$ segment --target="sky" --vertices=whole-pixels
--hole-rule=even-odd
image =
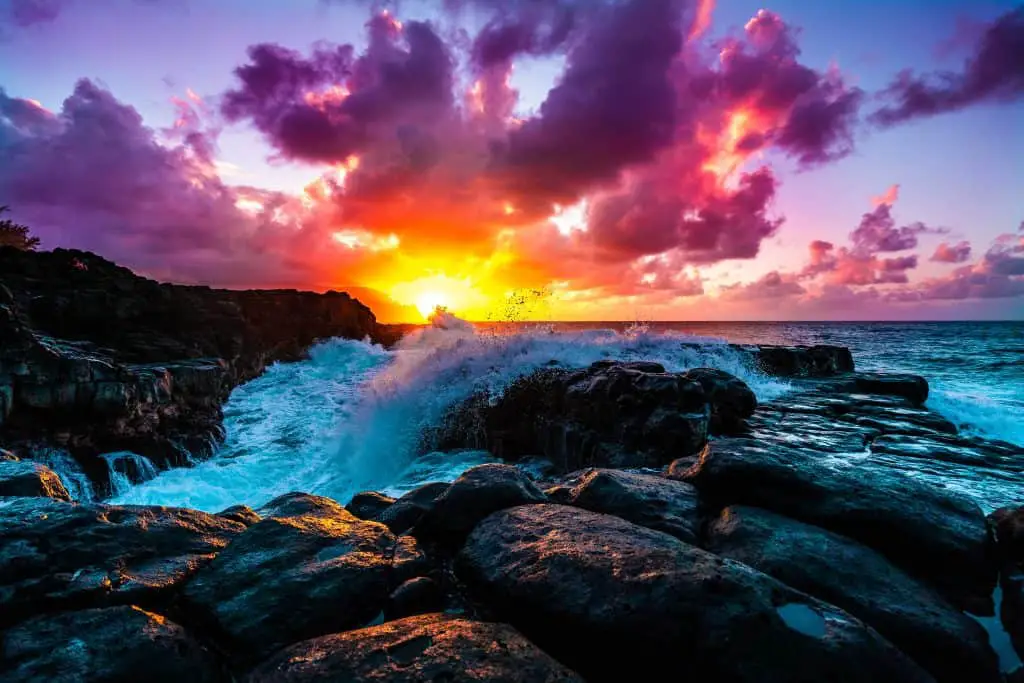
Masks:
[[[437,304],[469,319],[648,320],[857,320],[1024,319],[1024,4],[998,0],[402,0],[0,0],[0,201],[48,247],[85,248],[158,280],[238,288],[348,289],[388,322],[418,321]]]

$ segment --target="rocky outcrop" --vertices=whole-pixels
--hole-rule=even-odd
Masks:
[[[757,508],[735,506],[724,509],[708,526],[707,548],[718,555],[739,561],[772,576],[788,585],[843,609],[867,623],[928,671],[941,683],[960,683],[965,680],[998,683],[1000,678],[996,657],[980,624],[952,606],[930,587],[899,570],[880,554],[846,537]]]
[[[787,377],[825,377],[854,371],[854,360],[849,349],[844,347],[829,345],[799,346],[743,345],[729,345],[733,348],[750,355],[758,369],[769,375]]]
[[[58,610],[132,603],[154,609],[162,609],[187,579],[246,528],[242,524],[197,511],[173,508],[71,504],[46,498],[14,498],[0,505],[0,626],[31,615]]]
[[[222,680],[219,664],[207,650],[180,626],[159,615],[131,606],[101,608],[36,617],[20,624],[0,636],[0,677],[7,683],[34,683],[41,681],[95,682],[147,680],[156,683],[213,683]]]
[[[60,478],[49,468],[34,462],[26,461],[0,459],[0,496],[36,496],[68,501],[71,497]]]
[[[989,520],[994,530],[997,542],[997,553],[1000,564],[1000,586],[1002,594],[1000,617],[1019,659],[1024,660],[1024,506],[1000,508],[990,515]],[[1024,666],[1019,673],[1024,678]]]
[[[546,491],[553,501],[601,513],[614,515],[638,525],[664,532],[688,543],[696,543],[701,522],[698,491],[690,484],[661,477],[617,470],[591,469],[567,476],[562,484]]]
[[[741,504],[765,508],[854,538],[884,554],[908,572],[936,586],[952,603],[979,613],[991,613],[991,596],[997,576],[984,514],[974,501],[949,491],[926,485],[891,468],[829,457],[813,450],[762,445],[753,439],[719,439],[708,444],[697,463],[681,476],[717,506]]]
[[[26,451],[35,443],[68,448],[103,489],[106,469],[95,454],[126,449],[147,456],[160,467],[187,465],[186,452],[200,458],[221,435],[221,405],[233,387],[260,374],[271,361],[298,360],[315,340],[336,337],[393,341],[393,331],[378,324],[369,309],[342,293],[318,294],[291,290],[235,291],[165,284],[148,280],[90,253],[64,249],[35,253],[0,247],[0,401],[0,439],[9,448]]]
[[[768,683],[794,680],[796,671],[802,680],[895,682],[932,681],[931,677],[871,629],[847,613],[803,594],[745,565],[720,558],[669,536],[613,517],[560,505],[529,505],[499,512],[482,521],[469,537],[459,559],[460,573],[475,591],[495,607],[499,615],[547,651],[591,681],[652,680],[720,680]]]
[[[255,670],[247,680],[251,683],[311,683],[319,681],[373,681],[383,683],[405,683],[415,681],[472,681],[482,683],[582,683],[582,679],[540,650],[508,625],[477,622],[435,614],[404,619],[346,633],[322,637],[289,647]]]
[[[332,501],[310,496],[302,500],[306,509],[300,509],[296,495],[288,500],[268,505],[270,515],[252,525],[195,576],[184,589],[184,598],[190,607],[213,622],[225,634],[232,647],[245,654],[245,659],[260,659],[281,646],[307,638],[363,626],[381,612],[392,589],[422,570],[423,558],[412,537],[397,538],[382,524],[360,520]],[[276,507],[282,514],[273,515]]]
[[[437,434],[431,435],[428,446],[443,449],[462,446],[486,448],[499,457],[511,461],[540,455],[552,462],[558,471],[568,472],[590,466],[613,467],[658,467],[680,456],[698,452],[706,441],[712,409],[703,385],[681,373],[668,373],[657,363],[601,361],[584,370],[546,369],[512,383],[494,403],[485,396],[474,397],[451,412]]]

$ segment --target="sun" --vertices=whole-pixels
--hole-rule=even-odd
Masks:
[[[448,303],[447,298],[441,293],[434,291],[425,291],[418,296],[416,300],[415,305],[424,318],[429,318],[433,313],[437,307],[447,307]]]

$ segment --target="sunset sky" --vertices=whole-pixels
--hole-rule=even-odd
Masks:
[[[468,319],[497,318],[525,288],[545,291],[527,315],[562,320],[1024,319],[1024,4],[998,0],[546,0],[0,0],[0,203],[42,238],[43,247],[87,248],[155,279],[231,287],[350,288],[386,321],[419,320],[421,311],[441,303]]]

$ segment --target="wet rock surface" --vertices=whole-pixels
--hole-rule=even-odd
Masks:
[[[0,636],[0,678],[7,683],[36,683],[43,681],[90,683],[124,682],[143,680],[159,683],[179,683],[183,681],[210,683],[222,680],[220,666],[213,656],[181,627],[161,616],[130,605],[68,612],[33,618],[10,629]]]
[[[15,498],[0,506],[0,625],[48,611],[120,604],[137,604],[156,608],[167,603],[189,578],[246,528],[240,523],[193,510],[153,507],[70,504],[46,498]]]
[[[665,678],[768,682],[802,680],[855,681],[929,681],[933,679],[873,631],[847,613],[802,594],[745,565],[723,559],[664,534],[609,516],[559,505],[526,505],[497,513],[482,521],[469,537],[460,555],[460,571],[471,587],[497,608],[498,614],[547,651],[592,681]]]
[[[1000,678],[996,658],[983,628],[944,599],[933,589],[898,569],[879,553],[846,537],[757,508],[735,506],[724,509],[710,524],[707,534],[707,549],[718,555],[739,561],[772,576],[790,586],[843,609],[867,623],[933,675],[937,681],[955,683],[968,680],[998,682]]]
[[[145,455],[161,467],[188,465],[179,445],[183,444],[196,456],[209,455],[210,443],[222,437],[221,405],[233,387],[258,375],[275,360],[298,360],[315,340],[336,337],[392,341],[388,329],[378,324],[369,309],[343,293],[316,294],[291,290],[235,291],[155,283],[88,252],[58,249],[48,252],[25,252],[0,247],[0,401],[0,438],[8,447],[39,442],[70,449],[100,486],[108,485],[96,454],[127,449]]]
[[[256,669],[248,679],[249,683],[301,683],[317,681],[379,681],[383,683],[410,683],[422,681],[477,681],[484,683],[582,683],[582,679],[543,652],[506,624],[478,622],[435,615],[425,615],[307,641],[286,649]]]
[[[592,469],[567,476],[564,484],[548,491],[553,501],[601,513],[614,515],[638,525],[667,533],[685,542],[696,543],[701,521],[699,511],[699,496],[697,490],[687,483],[656,476],[618,470]]]
[[[246,659],[261,658],[281,646],[307,638],[362,626],[380,613],[391,590],[415,573],[423,559],[412,537],[397,538],[382,524],[358,519],[328,499],[290,494],[262,508],[265,518],[249,527],[192,578],[182,594],[189,607],[213,622],[237,650],[245,653]]]
[[[1002,601],[1000,615],[1001,622],[1010,637],[1012,645],[1020,659],[1024,660],[1024,506],[1002,508],[992,513],[989,518],[997,539],[997,553],[1000,564],[1000,586]],[[1024,678],[1024,668],[1019,674]]]
[[[443,427],[432,437],[433,445],[443,449],[457,447],[484,447],[509,462],[540,454],[553,463],[557,471],[568,472],[590,466],[617,467],[662,466],[675,457],[699,451],[706,441],[712,409],[702,384],[679,373],[668,373],[657,363],[601,361],[583,370],[548,369],[540,371],[512,383],[494,405],[485,397],[475,397],[452,411]]]
[[[969,498],[919,482],[890,467],[826,456],[813,450],[761,445],[755,440],[735,438],[711,441],[696,464],[681,475],[718,506],[741,504],[765,508],[853,538],[877,550],[911,574],[932,584],[957,606],[980,613],[991,613],[991,596],[997,575],[988,530],[982,510]]]
[[[10,460],[0,459],[0,496],[32,496],[52,498],[57,500],[70,501],[70,495],[58,475],[44,465],[28,461]]]

